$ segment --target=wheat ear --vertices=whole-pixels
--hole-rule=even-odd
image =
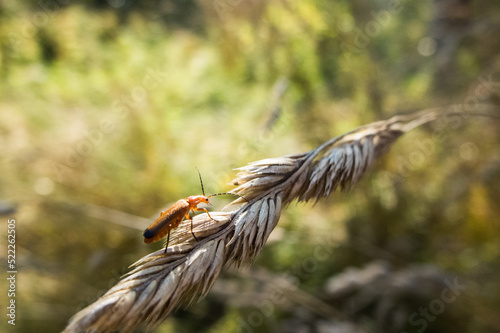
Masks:
[[[204,213],[193,218],[194,231],[199,242],[195,241],[191,234],[189,223],[184,223],[172,232],[167,254],[162,249],[140,259],[118,283],[95,302],[79,312],[71,319],[64,332],[108,332],[115,331],[130,332],[144,322],[149,329],[157,325],[184,301],[190,301],[207,293],[220,273],[224,266],[251,262],[259,254],[279,219],[283,207],[296,199],[300,201],[318,200],[329,195],[337,188],[346,188],[356,183],[377,158],[386,152],[398,137],[411,129],[438,118],[442,109],[431,109],[404,116],[396,116],[388,120],[372,123],[330,140],[313,150],[305,153],[261,160],[240,168],[233,184],[239,186],[232,192],[241,195],[231,204],[242,204],[239,208],[226,212],[211,212],[212,220]]]

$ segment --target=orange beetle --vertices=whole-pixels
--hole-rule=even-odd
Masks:
[[[165,253],[167,252],[171,230],[179,226],[179,225],[186,217],[186,220],[191,220],[191,232],[196,241],[199,241],[193,232],[193,226],[192,219],[189,215],[190,211],[202,211],[206,212],[210,219],[214,220],[205,208],[198,208],[197,205],[201,203],[205,203],[210,205],[209,198],[220,195],[233,194],[231,193],[221,193],[213,194],[209,196],[205,196],[201,174],[197,168],[199,176],[203,195],[198,195],[190,196],[185,199],[179,200],[168,209],[160,214],[159,218],[146,229],[143,234],[145,243],[150,243],[155,242],[167,235],[167,240],[165,249]]]

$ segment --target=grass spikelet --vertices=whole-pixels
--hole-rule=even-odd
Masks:
[[[230,212],[210,212],[215,221],[203,213],[193,218],[194,233],[200,242],[195,241],[191,235],[189,223],[183,223],[173,231],[167,253],[162,249],[142,258],[133,265],[133,269],[112,288],[95,302],[79,312],[71,319],[64,332],[68,333],[85,332],[110,332],[114,331],[129,332],[144,324],[151,328],[162,322],[166,316],[184,302],[188,302],[207,293],[224,267],[230,265],[240,266],[251,262],[258,256],[279,219],[283,208],[294,200],[303,201],[318,200],[331,194],[338,189],[345,189],[355,184],[380,156],[387,152],[392,144],[403,134],[442,115],[439,109],[432,109],[405,116],[398,116],[364,126],[332,139],[313,150],[304,153],[260,160],[238,169],[238,173],[232,183],[237,186],[232,192],[241,196],[232,203],[241,205]]]

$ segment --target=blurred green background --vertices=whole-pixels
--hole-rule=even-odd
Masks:
[[[337,332],[340,326],[351,332],[500,332],[500,204],[500,121],[467,116],[483,103],[498,104],[500,93],[500,2],[482,0],[385,1],[263,1],[217,0],[212,1],[46,0],[38,2],[0,1],[0,188],[3,225],[0,244],[7,249],[7,219],[16,217],[17,293],[16,327],[9,325],[3,313],[0,329],[5,332],[60,332],[71,316],[106,292],[137,259],[162,246],[143,244],[142,231],[163,209],[175,201],[200,192],[196,165],[203,175],[207,193],[229,191],[234,169],[254,160],[310,150],[330,138],[367,123],[409,111],[444,105],[463,113],[425,126],[402,137],[353,190],[313,204],[293,204],[284,210],[278,226],[256,263],[242,271],[230,270],[220,278],[207,298],[170,316],[155,332]],[[443,301],[443,292],[455,278],[464,286],[450,303]],[[370,264],[383,269],[378,279],[361,279]],[[417,273],[406,289],[398,281],[408,278],[409,271]],[[7,304],[7,283],[1,279],[2,304]],[[219,197],[213,209],[221,208],[230,199]],[[270,290],[282,294],[279,302],[269,297]],[[341,286],[335,295],[332,285]]]

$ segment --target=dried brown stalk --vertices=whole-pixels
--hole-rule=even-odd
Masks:
[[[162,249],[144,257],[134,264],[134,269],[127,274],[111,289],[96,301],[75,315],[70,321],[64,332],[109,332],[114,331],[129,332],[144,323],[150,328],[159,324],[170,313],[184,302],[206,294],[224,267],[230,265],[239,265],[253,261],[260,252],[278,221],[283,207],[296,199],[300,201],[318,200],[329,195],[339,187],[343,189],[355,184],[376,159],[387,151],[395,140],[411,129],[438,118],[440,109],[432,109],[405,116],[396,116],[388,120],[366,125],[329,141],[309,152],[257,161],[241,168],[233,184],[239,186],[232,192],[243,196],[233,202],[242,206],[229,212],[212,212],[211,216],[217,221],[209,219],[206,214],[197,215],[193,220],[195,233],[199,242],[194,241],[188,224],[184,223],[172,233],[167,255]]]

